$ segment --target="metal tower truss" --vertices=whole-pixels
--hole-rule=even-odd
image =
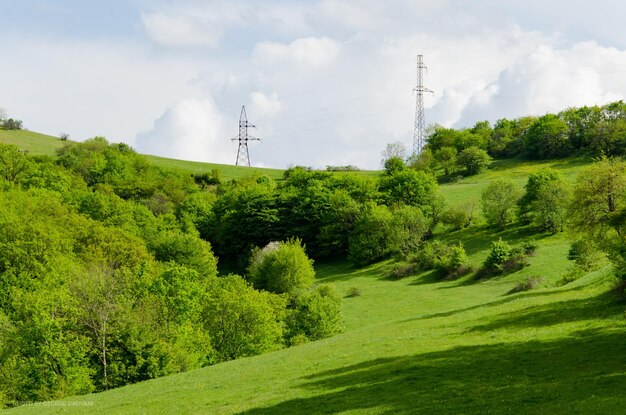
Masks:
[[[238,141],[239,144],[238,147],[236,163],[237,166],[246,166],[250,167],[250,160],[248,146],[248,141],[260,141],[260,138],[253,137],[248,134],[248,128],[256,128],[256,126],[248,122],[246,113],[245,106],[242,106],[239,123],[239,132],[238,137],[230,139],[233,141]]]
[[[425,129],[424,104],[424,100],[423,96],[425,92],[429,93],[433,93],[433,91],[424,87],[423,82],[423,70],[428,68],[423,64],[423,55],[417,55],[417,86],[412,90],[416,92],[416,104],[414,128],[413,146],[412,150],[413,154],[420,154],[426,144]]]

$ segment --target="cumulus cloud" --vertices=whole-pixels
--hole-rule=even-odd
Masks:
[[[286,63],[293,63],[301,65],[325,66],[333,62],[339,54],[341,47],[340,43],[333,39],[325,37],[319,38],[310,37],[295,40],[289,44],[284,44],[273,42],[262,42],[256,45],[253,52],[253,58],[262,63],[270,63],[274,65],[280,65]]]
[[[215,47],[218,45],[222,35],[222,31],[216,22],[206,21],[192,14],[186,14],[173,15],[160,12],[145,13],[145,12],[141,14],[142,22],[148,35],[157,43],[169,46],[202,46]]]
[[[156,120],[152,129],[138,135],[135,146],[138,151],[144,153],[179,159],[197,161],[209,161],[217,163],[227,163],[232,162],[233,156],[232,144],[226,135],[227,131],[224,117],[219,111],[211,99],[185,99],[170,107],[161,117]]]

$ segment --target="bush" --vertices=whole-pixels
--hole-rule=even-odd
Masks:
[[[295,305],[292,311],[286,319],[286,335],[289,345],[301,344],[307,340],[317,340],[335,335],[342,331],[341,303],[341,298],[333,287],[328,285],[321,285],[316,289],[300,295],[295,298]]]
[[[389,278],[394,279],[401,279],[407,276],[414,275],[417,271],[419,267],[415,264],[408,263],[403,263],[401,264],[395,264],[392,268],[389,274]]]
[[[286,293],[293,297],[300,291],[305,290],[315,282],[315,273],[312,260],[306,255],[304,247],[299,239],[292,239],[285,242],[278,243],[274,242],[269,244],[263,249],[254,249],[248,269],[249,276],[257,288],[264,289],[277,294]]]
[[[3,128],[7,130],[22,130],[23,126],[23,125],[22,121],[17,119],[10,118],[5,120],[2,123],[2,128]]]
[[[530,290],[535,288],[541,285],[544,281],[543,277],[534,276],[530,276],[518,282],[510,292],[511,293],[521,292]]]
[[[362,296],[362,291],[360,288],[356,287],[351,287],[348,291],[346,297],[350,297],[349,298]]]
[[[574,266],[570,267],[557,283],[556,286],[563,286],[575,281],[585,275],[585,270],[578,266],[574,265]]]
[[[489,183],[489,184],[482,194],[481,198],[483,215],[489,224],[501,227],[513,220],[514,216],[514,209],[520,196],[520,191],[512,181],[507,179],[497,179]]]
[[[568,253],[568,259],[574,261],[577,267],[579,267],[583,270],[590,271],[596,269],[602,258],[602,254],[591,241],[584,239],[579,239],[572,244]]]
[[[512,248],[508,243],[500,238],[498,241],[492,242],[492,247],[489,254],[478,273],[478,278],[514,272],[530,265],[528,258],[527,249],[523,247]],[[528,249],[533,247],[529,244]]]
[[[443,212],[441,220],[445,225],[449,226],[450,230],[455,231],[470,227],[475,220],[475,203],[470,203],[463,206],[455,208],[449,208]]]
[[[491,158],[486,151],[475,146],[471,146],[461,151],[457,158],[457,164],[465,169],[467,175],[473,175],[485,170],[491,161]]]
[[[348,259],[358,266],[367,265],[383,258],[389,251],[390,235],[391,223],[393,218],[388,208],[385,206],[368,205],[360,214],[349,236]]]
[[[449,248],[447,255],[440,256],[435,263],[435,268],[441,277],[447,279],[456,279],[471,272],[472,268],[469,263],[467,255],[461,243],[454,245]]]

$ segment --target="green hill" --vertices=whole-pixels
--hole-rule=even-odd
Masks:
[[[342,303],[346,329],[343,334],[328,339],[95,394],[14,409],[9,413],[83,413],[87,414],[194,413],[243,413],[247,414],[336,413],[362,414],[467,413],[621,413],[626,402],[623,391],[626,369],[626,357],[623,352],[626,323],[623,310],[612,291],[614,281],[607,266],[566,285],[557,284],[571,264],[566,260],[570,242],[566,234],[533,235],[539,246],[529,268],[504,276],[478,281],[467,278],[442,282],[431,271],[399,279],[389,278],[390,260],[359,269],[343,261],[316,264],[318,280],[333,283],[346,297]],[[497,162],[485,173],[442,186],[442,191],[452,206],[477,200],[490,179],[506,176],[523,185],[529,173],[547,165],[559,170],[571,180],[587,162],[581,158],[562,161],[534,163],[511,160]],[[484,261],[492,241],[500,237],[515,245],[532,235],[528,228],[515,225],[499,232],[481,225],[444,235],[446,241],[462,241],[474,266]],[[544,278],[541,287],[525,292],[513,293],[516,284],[530,276]],[[361,294],[348,297],[350,290]]]

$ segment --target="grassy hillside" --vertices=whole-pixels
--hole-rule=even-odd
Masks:
[[[214,169],[219,170],[222,179],[227,180],[239,178],[255,174],[265,175],[274,179],[281,179],[283,175],[284,170],[278,169],[251,167],[247,167],[200,162],[187,161],[147,155],[147,158],[154,164],[161,167],[181,170],[193,174],[210,172]],[[6,130],[0,129],[0,142],[18,146],[22,150],[26,150],[34,155],[47,155],[54,156],[57,149],[61,148],[65,142],[56,137],[25,130]],[[375,176],[379,173],[376,171],[359,171],[347,173],[337,173],[340,174],[356,174],[370,176]]]
[[[539,247],[528,268],[506,276],[477,281],[467,277],[456,281],[440,281],[430,272],[395,280],[389,278],[390,261],[357,270],[343,261],[317,264],[318,280],[333,283],[343,294],[356,287],[362,295],[344,298],[345,333],[329,339],[96,394],[12,410],[13,414],[48,413],[122,414],[143,413],[234,413],[257,414],[303,413],[410,413],[598,413],[621,413],[626,402],[622,389],[626,374],[626,356],[623,352],[626,330],[623,307],[611,292],[614,282],[608,266],[564,286],[556,285],[570,265],[566,255],[570,244],[565,234],[535,236]],[[509,177],[523,184],[528,173],[550,164],[572,179],[585,163],[584,159],[553,163],[498,162],[484,174],[441,187],[452,205],[478,199],[482,189],[493,177]],[[480,226],[446,235],[448,241],[462,241],[475,267],[486,257],[491,241],[500,237],[515,245],[529,237],[529,229],[515,226],[499,232]],[[515,284],[529,275],[543,277],[544,285],[529,292],[511,293]]]

